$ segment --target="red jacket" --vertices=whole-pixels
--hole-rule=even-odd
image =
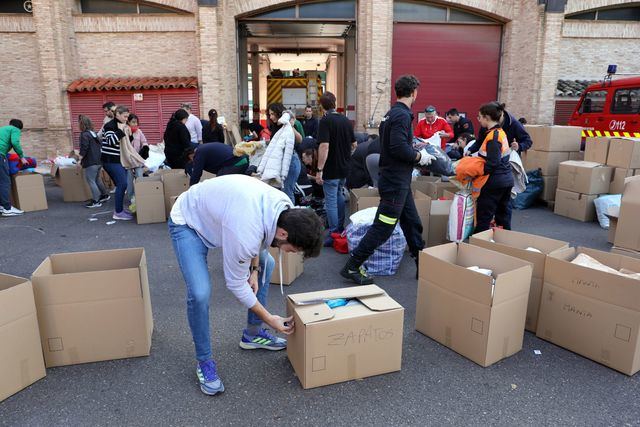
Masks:
[[[441,138],[441,148],[445,149],[446,141],[453,137],[454,133],[450,125],[443,117],[437,117],[433,124],[428,124],[424,118],[418,121],[418,123],[414,131],[414,136],[425,139],[432,137],[436,132],[440,131],[444,131],[450,135],[446,138]]]

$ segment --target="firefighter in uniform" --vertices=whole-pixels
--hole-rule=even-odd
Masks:
[[[435,158],[428,154],[426,150],[416,151],[412,146],[412,127],[413,115],[410,108],[417,98],[419,82],[413,74],[400,77],[395,83],[395,90],[397,101],[387,113],[380,124],[379,133],[381,144],[378,185],[380,197],[380,203],[373,223],[359,244],[353,251],[348,261],[340,273],[343,277],[351,280],[357,284],[370,284],[374,282],[362,266],[378,247],[389,239],[399,221],[410,249],[411,255],[417,260],[419,251],[424,248],[423,231],[421,220],[417,212],[410,186],[413,168],[418,164],[425,167]]]
[[[449,122],[453,124],[453,136],[448,142],[449,144],[456,143],[457,139],[463,134],[466,133],[475,134],[473,125],[471,121],[465,117],[461,116],[456,108],[453,108],[446,112],[446,117]]]

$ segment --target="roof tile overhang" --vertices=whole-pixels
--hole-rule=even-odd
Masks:
[[[114,78],[91,78],[77,79],[70,84],[67,89],[68,92],[97,91],[122,90],[159,89],[184,88],[198,88],[198,82],[197,77],[116,77]]]

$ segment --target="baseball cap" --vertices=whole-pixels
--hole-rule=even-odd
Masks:
[[[436,111],[435,107],[431,105],[430,105],[426,107],[425,110],[426,113],[435,113]]]

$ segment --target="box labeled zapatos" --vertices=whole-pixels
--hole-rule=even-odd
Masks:
[[[287,355],[302,385],[305,389],[383,374],[401,370],[404,308],[376,285],[362,286],[289,295],[287,299],[287,313],[294,316],[295,332],[288,337]],[[340,298],[346,299],[350,302],[344,306],[330,308],[326,301]]]

